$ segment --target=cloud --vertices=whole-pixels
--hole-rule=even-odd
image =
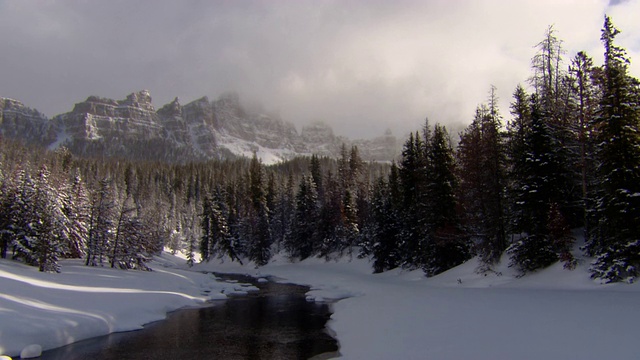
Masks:
[[[337,133],[354,137],[374,137],[390,127],[398,135],[420,128],[425,118],[449,124],[470,122],[476,105],[486,100],[490,85],[497,85],[503,116],[508,117],[508,104],[516,84],[525,82],[530,73],[530,60],[547,27],[553,24],[567,50],[567,62],[578,50],[585,50],[600,64],[602,55],[599,40],[604,13],[608,11],[621,31],[620,44],[627,47],[630,57],[640,61],[640,26],[632,15],[640,12],[640,0],[607,3],[607,0],[523,1],[372,0],[234,1],[187,0],[178,2],[165,0],[62,1],[44,0],[0,1],[0,63],[0,95],[17,98],[51,116],[71,109],[73,104],[91,95],[121,98],[133,91],[149,88],[157,108],[177,97],[184,103],[206,95],[214,99],[223,92],[236,91],[249,102],[260,102],[267,109],[300,126],[320,119],[332,125]],[[638,66],[632,63],[632,71],[637,75]]]

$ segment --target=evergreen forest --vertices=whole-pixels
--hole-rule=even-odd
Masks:
[[[293,262],[317,256],[330,260],[346,256],[370,257],[373,273],[398,268],[421,269],[430,277],[478,256],[487,272],[504,257],[524,275],[560,261],[569,270],[577,264],[572,252],[579,231],[584,233],[585,244],[579,248],[592,259],[591,276],[607,282],[634,281],[640,274],[640,81],[629,74],[630,59],[615,41],[619,31],[606,16],[601,34],[605,62],[598,66],[584,51],[568,57],[554,28],[548,27],[531,63],[531,76],[514,88],[510,109],[499,109],[495,88],[490,87],[487,98],[465,122],[470,124],[459,134],[450,134],[442,124],[428,122],[407,137],[400,157],[393,163],[363,162],[356,147],[343,146],[340,158],[303,157],[267,166],[254,157],[185,164],[139,162],[110,158],[78,158],[63,148],[50,151],[0,138],[0,257],[17,260],[50,272],[60,272],[59,259],[80,257],[86,265],[148,270],[147,260],[164,249],[187,254],[189,264],[220,259],[264,266],[278,253],[286,254]]]

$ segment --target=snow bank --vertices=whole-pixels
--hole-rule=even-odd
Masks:
[[[597,359],[637,359],[640,351],[637,341],[637,323],[640,318],[640,286],[624,284],[601,285],[589,279],[587,259],[581,259],[575,271],[567,271],[557,264],[543,271],[518,278],[505,259],[490,272],[476,273],[479,263],[475,259],[433,278],[425,278],[422,272],[396,270],[374,275],[367,260],[353,258],[327,262],[321,259],[311,259],[298,263],[290,263],[286,257],[278,256],[267,266],[257,268],[252,264],[212,261],[187,270],[184,259],[164,254],[151,264],[155,271],[149,273],[85,267],[79,261],[62,261],[62,274],[44,274],[15,262],[0,259],[0,352],[15,356],[27,344],[40,344],[45,349],[109,332],[136,329],[149,322],[164,318],[166,312],[180,307],[197,305],[209,299],[225,298],[227,293],[247,291],[243,284],[217,282],[213,276],[198,271],[241,273],[312,286],[307,298],[331,301],[334,312],[329,323],[341,346],[340,353],[346,359]]]
[[[198,267],[224,272],[241,272],[256,276],[272,276],[282,281],[311,285],[309,297],[322,300],[343,299],[333,304],[334,313],[329,325],[339,339],[341,355],[347,359],[604,359],[638,359],[640,348],[637,344],[637,322],[640,317],[640,286],[627,284],[601,285],[589,279],[586,261],[582,261],[576,270],[567,271],[559,263],[541,272],[518,278],[505,259],[490,272],[476,273],[479,264],[476,258],[434,278],[425,278],[422,272],[395,270],[380,274],[371,274],[371,264],[366,260],[357,259],[326,262],[320,259],[311,259],[293,264],[281,257],[268,265],[257,270],[251,265],[242,267],[234,263],[202,263]]]
[[[80,260],[65,260],[61,262],[62,270],[60,274],[42,273],[33,268],[14,261],[0,259],[0,355],[18,356],[23,348],[31,344],[39,344],[46,350],[84,339],[114,332],[139,329],[145,324],[165,318],[167,312],[183,307],[200,305],[209,300],[226,298],[226,294],[248,290],[240,284],[231,284],[217,281],[213,275],[182,270],[175,268],[183,260],[164,255],[151,263],[154,272],[124,271],[115,269],[85,267]]]

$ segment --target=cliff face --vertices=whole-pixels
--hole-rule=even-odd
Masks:
[[[19,101],[6,98],[0,98],[0,136],[11,139],[18,139],[30,142],[42,141],[49,142],[55,135],[50,132],[47,126],[47,118],[36,110],[27,107]]]
[[[84,101],[76,104],[72,111],[50,119],[16,100],[0,98],[0,134],[5,137],[43,145],[53,149],[63,145],[79,156],[106,157],[119,157],[132,159],[177,162],[200,161],[238,155],[251,156],[255,151],[266,163],[301,155],[308,155],[314,153],[325,156],[337,157],[342,144],[358,146],[365,160],[389,161],[399,153],[395,137],[389,134],[377,139],[353,141],[335,135],[329,126],[320,123],[304,127],[299,135],[294,125],[279,118],[245,111],[236,94],[227,94],[214,101],[204,97],[182,106],[177,98],[156,111],[148,91],[144,90],[129,95],[123,100],[115,100],[91,96]]]

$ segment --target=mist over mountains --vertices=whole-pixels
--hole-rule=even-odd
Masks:
[[[114,157],[135,160],[181,163],[257,155],[264,163],[269,164],[299,156],[315,154],[322,156],[338,157],[343,144],[348,148],[357,146],[363,159],[370,161],[391,161],[399,155],[401,142],[389,131],[377,138],[365,140],[354,140],[335,135],[331,127],[320,122],[304,126],[299,133],[294,125],[276,116],[264,114],[254,110],[248,110],[242,105],[238,95],[234,93],[227,93],[214,100],[203,97],[182,106],[178,98],[156,110],[150,94],[146,89],[129,95],[123,100],[116,100],[90,95],[85,101],[75,104],[72,111],[49,118],[19,101],[8,98],[0,98],[0,135],[5,138],[18,140],[52,149],[64,146],[77,156],[96,157]]]

